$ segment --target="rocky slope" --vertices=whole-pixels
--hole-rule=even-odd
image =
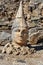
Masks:
[[[21,64],[22,65],[23,64],[23,65],[43,65],[43,41],[42,40],[43,40],[43,0],[32,0],[30,1],[30,0],[23,0],[23,10],[24,10],[25,21],[27,21],[27,24],[28,24],[28,29],[29,29],[29,38],[28,38],[28,41],[30,41],[31,44],[42,43],[42,45],[39,45],[39,46],[36,45],[36,46],[22,47],[22,48],[18,48],[18,49],[16,49],[16,51],[14,50],[13,51],[15,51],[13,54],[8,54],[11,49],[10,49],[9,48],[7,49],[8,52],[7,52],[7,54],[1,54],[1,51],[3,49],[3,47],[6,43],[10,43],[8,42],[9,40],[10,39],[10,42],[11,42],[11,39],[10,39],[11,37],[9,38],[9,36],[7,37],[6,35],[5,37],[3,35],[5,35],[5,33],[4,32],[8,32],[8,35],[10,35],[11,33],[10,31],[12,31],[11,28],[12,27],[12,23],[13,23],[12,20],[15,19],[15,15],[16,15],[19,5],[20,0],[0,0],[0,38],[2,38],[2,39],[1,39],[2,41],[0,41],[0,42],[2,42],[2,43],[0,43],[0,65],[18,65],[19,64],[20,65]],[[4,43],[3,40],[2,40],[4,38]],[[7,38],[6,40],[5,38]],[[20,51],[18,52],[18,50]],[[3,31],[5,31],[3,32]],[[1,35],[1,34],[3,34]],[[39,40],[41,40],[39,41]],[[7,42],[6,42],[7,41]],[[12,53],[12,52],[11,52]],[[6,61],[6,62],[5,62]]]

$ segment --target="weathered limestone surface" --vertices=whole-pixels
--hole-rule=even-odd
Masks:
[[[4,30],[8,29],[7,27],[9,27],[10,29],[9,30],[10,33],[10,34],[6,32],[8,32],[8,31],[4,32],[1,30],[0,31],[1,31],[0,34],[0,40],[1,38],[0,42],[1,40],[0,47],[0,65],[43,65],[43,4],[43,0],[22,0],[23,2],[23,4],[22,5],[24,6],[20,6],[19,5],[20,2],[18,1],[22,1],[20,0],[0,0],[1,1],[0,4],[1,5],[0,8],[1,6],[0,11],[1,11],[0,16],[0,22],[1,20],[0,25],[2,25],[2,27],[0,27],[0,29],[2,28]],[[23,36],[25,35],[22,33],[25,33],[27,36],[25,37]],[[19,36],[15,35],[17,34],[21,36],[20,37],[19,39]],[[12,36],[12,35],[14,36],[13,37],[11,40],[11,37],[9,36]],[[12,31],[13,29],[13,35],[12,33],[10,31],[10,30]],[[28,34],[29,35],[26,34],[27,32],[26,31],[28,30]],[[11,27],[9,25],[11,24],[12,28],[12,30]],[[19,10],[17,11],[15,10],[17,9]],[[26,27],[28,25],[28,29]],[[21,33],[22,34],[23,34],[23,35],[22,37]],[[19,8],[17,7],[19,6],[20,7]],[[27,24],[27,25],[25,24],[26,22]],[[10,44],[11,41],[12,40],[12,44],[11,42]],[[22,7],[23,7],[23,11],[22,8]],[[11,20],[14,19],[13,21]],[[13,22],[13,27],[12,25]],[[17,29],[20,28],[19,30]],[[17,36],[16,38],[14,37]],[[29,37],[27,38],[26,38],[27,37],[28,36]],[[23,42],[27,42],[25,43]],[[41,43],[42,45],[40,45]],[[17,16],[16,14],[17,13]],[[21,27],[18,27],[19,26]],[[4,28],[5,27],[7,28]],[[25,27],[25,30],[24,29]],[[21,34],[18,34],[19,33]],[[28,45],[27,43],[28,42]],[[6,53],[8,54],[5,54]]]
[[[37,32],[33,31],[34,30],[32,29],[29,37],[30,43],[31,44],[37,44],[38,40],[39,40],[43,39],[43,30],[38,31],[40,30],[37,31]],[[33,32],[32,34],[32,30]],[[42,44],[43,44],[43,43],[42,42]]]
[[[14,46],[18,47],[19,46],[27,44],[27,39],[29,41],[29,44],[37,44],[38,41],[40,40],[43,39],[43,2],[40,1],[36,1],[36,0],[34,1],[35,0],[23,1],[23,3],[21,4],[20,5],[19,8],[18,8],[18,5],[16,6],[16,4],[11,6],[11,7],[9,3],[6,6],[9,5],[10,9],[8,9],[8,11],[6,11],[6,9],[5,9],[5,12],[3,12],[1,11],[1,14],[0,15],[2,15],[2,16],[0,16],[0,20],[5,21],[5,19],[7,20],[7,24],[8,24],[8,19],[10,23],[12,19],[14,19],[13,22],[12,22],[13,24],[12,24],[12,28],[11,31],[12,31],[11,36],[12,36],[12,41],[14,41],[12,42]],[[20,37],[22,37],[22,38],[20,38],[18,39],[18,37],[15,36],[17,34],[14,33],[15,31],[17,32],[18,31],[19,33],[17,33],[18,35],[17,36],[19,35],[20,32]],[[18,45],[19,43],[17,45],[15,44],[15,38],[17,42],[16,43],[18,42],[21,42],[20,45]],[[15,11],[15,9],[16,7],[18,8],[18,11]],[[24,37],[23,34],[26,33],[27,36]],[[16,27],[18,28],[19,27],[20,28],[19,30],[18,29],[16,30]],[[17,15],[15,16],[15,13],[17,12]],[[25,32],[23,32],[24,31],[23,29],[25,28]],[[1,10],[5,7],[2,6],[2,9]],[[5,44],[6,48],[8,47]],[[14,4],[14,2],[16,2],[15,0],[13,3]],[[14,9],[14,6],[16,6]],[[17,39],[20,41],[17,41]],[[17,1],[17,3],[19,2]],[[7,18],[5,16],[7,16]],[[5,19],[3,17],[5,17]],[[2,17],[3,19],[1,19]],[[3,34],[5,36],[5,34]],[[4,45],[3,43],[2,45]],[[10,52],[8,51],[8,53]],[[13,10],[12,7],[13,7]],[[2,28],[4,29],[3,27]],[[7,49],[8,50],[9,48]],[[9,18],[7,19],[7,18]],[[22,36],[21,35],[22,34]],[[6,43],[7,44],[7,42]],[[9,46],[10,47],[10,45]],[[10,3],[11,3],[11,2]],[[1,4],[1,3],[0,3]],[[3,10],[4,11],[4,10]],[[11,10],[12,10],[12,11]],[[15,19],[14,18],[15,18]],[[20,26],[20,27],[19,26]],[[9,34],[8,34],[9,35]],[[28,35],[27,34],[28,34]],[[3,37],[3,36],[2,36]],[[22,36],[23,36],[23,37]],[[6,38],[6,37],[5,37]],[[16,38],[15,37],[16,37]],[[19,39],[20,39],[20,40]],[[24,43],[25,42],[25,43]],[[10,43],[9,43],[10,44]]]
[[[43,11],[43,3],[38,4],[37,7],[34,10],[32,10],[32,13],[31,13],[32,15],[31,15],[31,19],[28,25],[29,26],[29,42],[30,42],[30,44],[37,44],[37,41],[41,39],[43,39],[43,24],[42,21],[43,21],[43,15],[42,15],[42,11]],[[36,6],[34,5],[34,6]],[[34,3],[35,4],[35,3]],[[32,7],[32,6],[31,7]]]
[[[0,45],[4,45],[9,42],[11,41],[11,34],[8,33],[4,31],[2,32],[0,32]]]

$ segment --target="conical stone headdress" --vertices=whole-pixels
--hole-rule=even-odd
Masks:
[[[13,22],[12,29],[19,27],[27,27],[27,24],[24,18],[23,9],[22,1],[20,1],[20,5],[15,19]]]

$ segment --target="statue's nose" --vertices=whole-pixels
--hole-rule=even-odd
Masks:
[[[20,36],[23,37],[23,30],[20,30]]]

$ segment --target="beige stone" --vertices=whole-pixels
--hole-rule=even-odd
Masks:
[[[42,2],[39,6],[39,9],[42,9],[43,8],[43,4]]]
[[[33,9],[32,16],[34,17],[38,17],[40,13],[40,10],[39,9],[35,9],[34,11]]]
[[[7,52],[5,53],[10,54],[12,50],[12,47],[10,43],[7,43],[2,50],[2,53]]]
[[[40,32],[39,30],[38,32],[36,32],[32,34],[31,35],[29,39],[30,44],[35,44],[33,45],[37,44],[38,40],[43,39],[43,31]]]
[[[6,53],[8,54],[12,53],[12,47],[8,47],[7,49],[6,47]]]
[[[24,18],[23,7],[22,6],[22,2],[21,0],[20,4],[16,17],[12,26],[12,30],[13,28],[12,33],[12,43],[15,47],[15,44],[18,44],[22,46],[22,45],[26,45],[27,44],[26,41],[27,43],[28,33],[28,27],[26,22]]]
[[[24,14],[28,14],[28,7],[29,3],[28,2],[24,4]]]

